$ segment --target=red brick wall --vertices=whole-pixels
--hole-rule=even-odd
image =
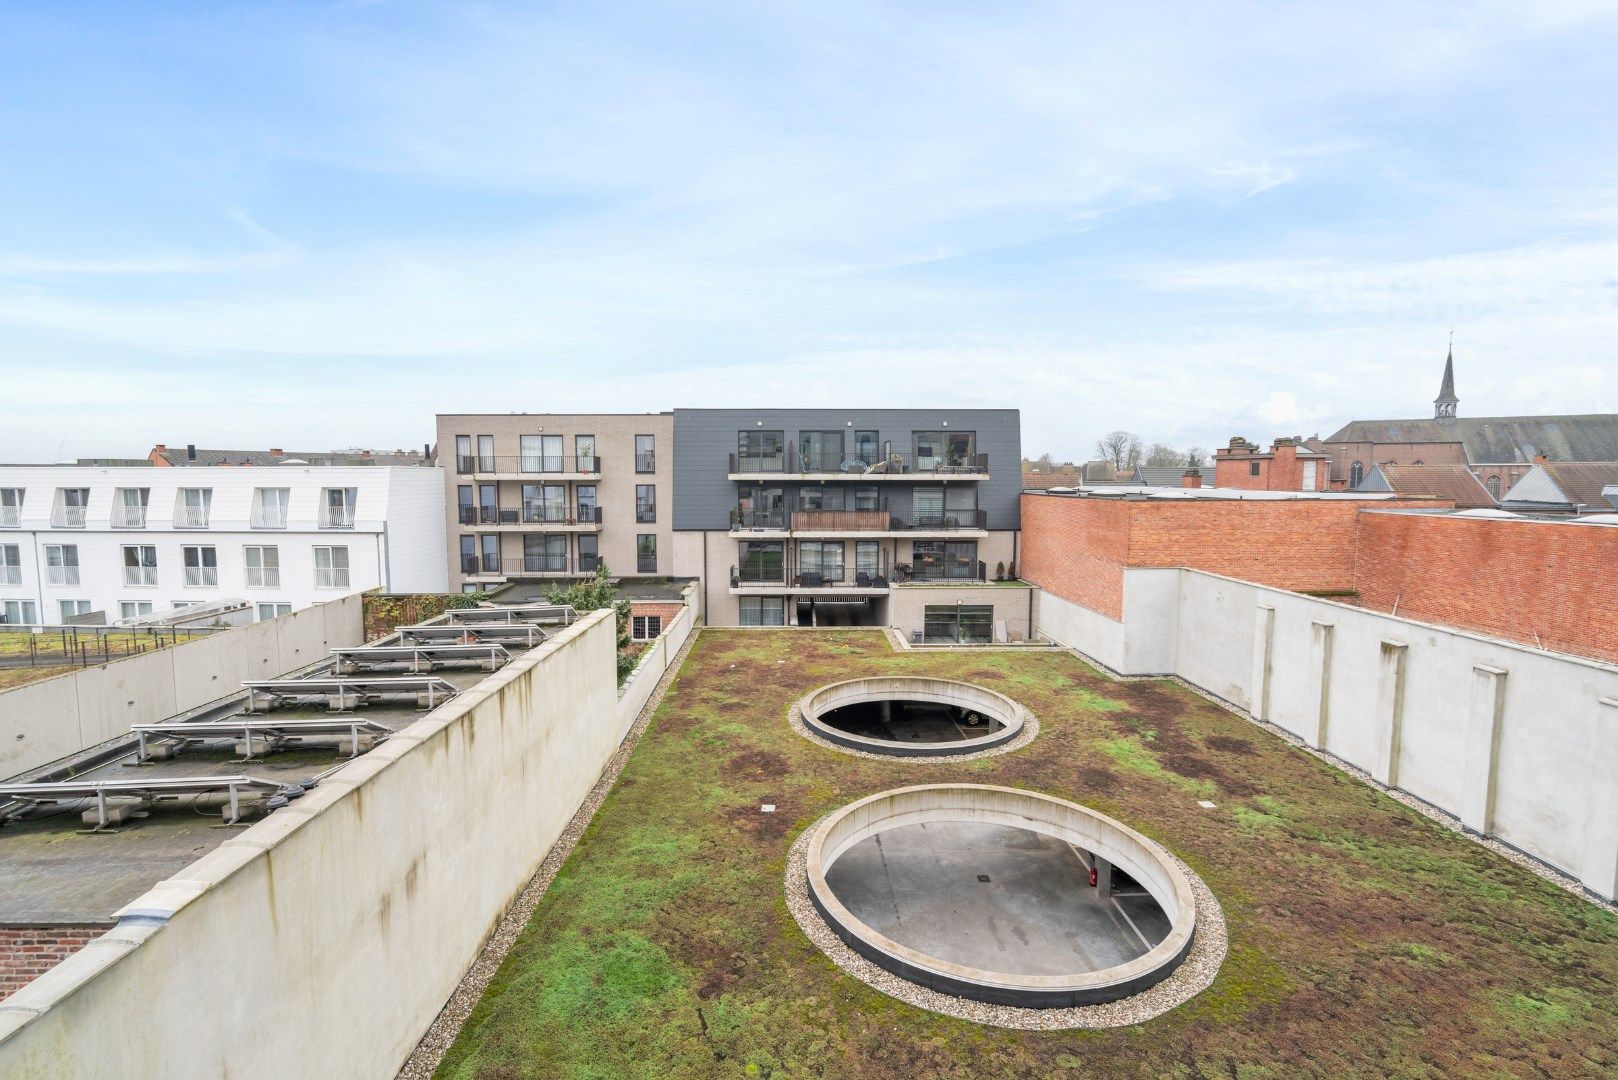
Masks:
[[[1122,619],[1123,572],[1128,550],[1128,504],[1118,500],[1087,499],[1025,494],[1021,500],[1022,541],[1020,549],[1019,576],[1058,596],[1116,619]]]
[[[1451,625],[1559,651],[1618,663],[1618,530],[1599,526],[1491,519],[1440,518],[1367,512],[1360,516],[1356,585],[1362,606],[1392,612],[1417,620]]]
[[[5,998],[79,949],[85,944],[105,933],[109,927],[69,926],[41,928],[21,927],[0,927],[0,1000]]]
[[[662,629],[666,630],[672,621],[682,609],[683,605],[678,602],[631,601],[631,618],[638,617],[660,616],[662,620]]]

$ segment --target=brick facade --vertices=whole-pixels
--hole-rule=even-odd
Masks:
[[[106,931],[108,927],[86,926],[63,926],[59,927],[0,927],[0,999],[4,999]]]
[[[1360,515],[1354,580],[1363,606],[1420,620],[1455,626],[1562,652],[1618,663],[1618,530],[1601,526],[1527,520],[1434,517],[1366,511]]]
[[[1214,487],[1248,490],[1289,491],[1323,491],[1329,488],[1330,464],[1326,456],[1301,445],[1297,439],[1282,438],[1275,441],[1270,452],[1261,451],[1256,445],[1236,436],[1227,447],[1215,450]]]
[[[1022,497],[1023,538],[1018,576],[1059,596],[1118,620],[1122,618],[1123,570],[1128,557],[1130,503],[1111,499],[1086,499],[1025,493]]]

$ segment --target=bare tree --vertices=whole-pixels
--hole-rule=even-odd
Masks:
[[[1148,450],[1143,464],[1148,467],[1178,467],[1185,461],[1185,454],[1175,448],[1162,443],[1153,443]]]
[[[1141,452],[1141,442],[1138,436],[1126,431],[1115,430],[1096,442],[1095,452],[1099,458],[1109,461],[1120,471],[1131,470],[1139,463]]]
[[[1186,466],[1192,468],[1200,468],[1205,466],[1207,461],[1207,453],[1205,449],[1200,447],[1191,447],[1187,453],[1186,458]]]

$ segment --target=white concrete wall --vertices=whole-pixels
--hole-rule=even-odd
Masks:
[[[1618,897],[1618,667],[1196,571],[1130,569],[1125,576],[1125,619],[1121,624],[1048,594],[1041,598],[1041,631],[1127,674],[1172,673],[1451,814],[1475,831],[1493,835],[1575,877],[1600,896]]]
[[[392,1077],[449,996],[493,927],[538,867],[618,746],[612,613],[597,611],[330,776],[313,792],[235,836],[123,909],[119,926],[0,1004],[0,1076],[282,1078],[290,1068],[315,1077]],[[141,1017],[184,1018],[185,1035]]]
[[[132,724],[160,722],[180,712],[235,693],[243,680],[274,677],[324,658],[330,649],[363,644],[362,597],[351,595],[274,619],[223,631],[167,648],[99,665],[0,693],[0,777],[8,777],[126,733]]]
[[[695,628],[697,617],[699,582],[692,582],[682,593],[683,610],[672,620],[649,648],[642,653],[638,665],[618,692],[618,721],[620,742],[624,738],[655,689],[658,682]]]

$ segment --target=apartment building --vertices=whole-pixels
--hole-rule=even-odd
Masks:
[[[705,618],[712,625],[870,625],[895,627],[912,640],[935,642],[1027,637],[1033,600],[1027,587],[995,582],[1019,558],[1020,420],[1017,410],[675,409],[674,414],[674,574],[703,580]]]
[[[217,600],[240,599],[251,603],[258,618],[269,618],[333,597],[377,587],[397,592],[442,591],[448,586],[442,554],[443,482],[436,467],[323,467],[294,461],[270,467],[215,466],[169,469],[150,466],[0,466],[0,621],[25,624],[60,624],[71,619],[112,622]]]
[[[592,574],[602,560],[620,577],[672,574],[673,414],[644,414],[448,414],[437,417],[438,450],[444,469],[447,551],[451,587],[464,591],[486,590],[511,581],[562,579]]]

